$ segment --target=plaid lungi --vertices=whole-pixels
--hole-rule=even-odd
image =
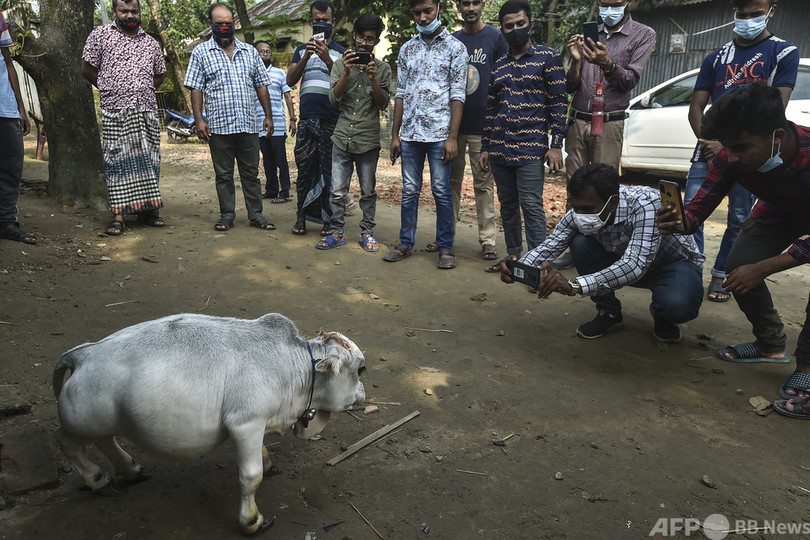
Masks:
[[[156,112],[127,110],[111,111],[102,109],[103,152],[106,182],[109,190],[110,208],[114,214],[130,214],[159,209],[163,204],[159,188],[160,162],[160,125]]]
[[[335,122],[317,118],[306,118],[299,123],[294,154],[298,172],[296,187],[298,198],[298,211],[303,214],[308,221],[324,224],[329,224],[332,214],[330,198],[332,179],[332,142],[331,138],[335,128]]]

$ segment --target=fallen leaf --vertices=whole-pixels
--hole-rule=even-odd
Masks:
[[[749,398],[749,402],[754,409],[758,411],[763,409],[771,405],[771,402],[761,396],[754,396]]]

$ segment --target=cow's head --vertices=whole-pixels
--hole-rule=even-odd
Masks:
[[[341,412],[354,405],[361,406],[365,400],[364,384],[360,381],[360,376],[365,370],[365,358],[357,345],[340,333],[321,331],[318,337],[312,340],[313,351],[320,349],[320,353],[314,356],[321,359],[315,363],[315,386],[311,407],[317,409],[316,417],[305,427],[300,421],[295,424],[294,434],[301,438],[310,438],[322,430],[329,418],[331,412]]]

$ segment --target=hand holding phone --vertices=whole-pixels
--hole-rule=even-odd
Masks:
[[[370,52],[354,51],[353,53],[355,58],[354,62],[355,64],[364,66],[368,65],[371,61],[372,56]]]
[[[671,208],[675,213],[677,217],[682,222],[674,229],[683,232],[685,229],[684,225],[685,223],[684,206],[679,184],[675,182],[664,180],[659,180],[659,189],[662,203],[662,207]]]
[[[538,288],[544,277],[544,271],[537,267],[515,261],[511,259],[506,259],[506,265],[512,275],[512,280],[528,285],[535,288]]]
[[[595,49],[589,44],[588,37],[595,43],[599,42],[598,23],[596,22],[583,22],[583,37],[585,44],[589,49],[593,51]]]
[[[400,150],[396,149],[392,152],[391,159],[391,164],[394,165],[398,158],[399,158],[401,154]]]

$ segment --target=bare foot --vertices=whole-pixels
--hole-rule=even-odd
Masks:
[[[716,302],[720,302],[725,301],[729,299],[731,295],[728,293],[720,291],[712,291],[707,294],[708,299]],[[711,280],[710,285],[716,283],[722,285],[724,279],[722,278],[713,277]]]

